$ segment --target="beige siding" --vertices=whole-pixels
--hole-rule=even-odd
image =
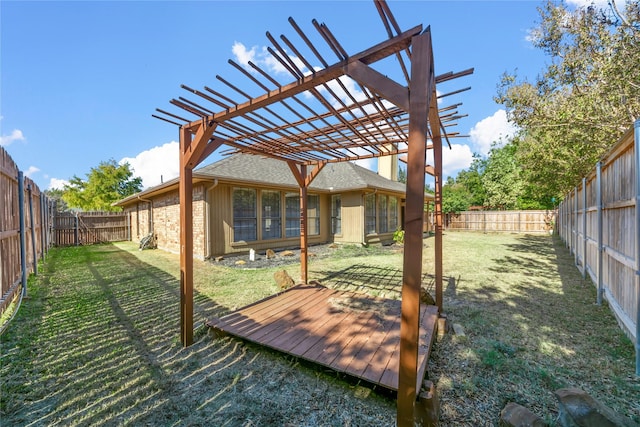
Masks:
[[[342,234],[334,236],[334,241],[344,243],[362,243],[364,240],[364,216],[363,197],[361,191],[354,192],[342,193],[341,198],[342,210],[341,214],[342,222]]]
[[[201,259],[227,254],[244,253],[252,249],[262,253],[267,249],[276,249],[300,247],[300,237],[258,240],[247,242],[233,242],[233,189],[248,187],[222,183],[216,185],[209,183],[194,184],[193,196],[194,257]],[[341,202],[342,234],[333,236],[331,232],[331,194],[318,194],[320,203],[320,234],[310,235],[308,241],[310,245],[325,243],[332,241],[343,243],[374,243],[391,241],[393,233],[375,234],[364,237],[364,217],[363,196],[361,191],[354,191],[341,194]],[[177,188],[153,197],[153,224],[158,248],[179,254],[180,243],[179,230],[179,195]],[[148,234],[150,229],[149,218],[151,208],[146,199],[133,202],[124,209],[131,214],[132,232],[132,240],[138,241]],[[282,195],[293,190],[280,188],[257,187],[258,229],[261,225],[261,190],[280,191]],[[285,211],[284,197],[281,204],[281,215],[284,237]],[[262,233],[258,230],[259,239]]]
[[[210,255],[220,255],[227,252],[227,243],[231,238],[232,217],[231,200],[231,193],[229,185],[220,185],[210,190],[208,195],[209,215],[209,228],[210,250]]]

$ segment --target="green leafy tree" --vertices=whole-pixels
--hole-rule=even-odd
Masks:
[[[64,186],[62,198],[70,207],[89,211],[93,210],[100,211],[117,211],[121,208],[112,206],[113,203],[119,200],[142,190],[142,179],[134,176],[130,166],[127,162],[119,166],[113,158],[109,160],[101,162],[98,167],[92,168],[85,181],[74,175],[68,184]]]
[[[473,196],[465,186],[461,183],[456,182],[455,178],[449,177],[442,188],[442,208],[444,213],[457,213],[468,210],[472,203]]]
[[[465,187],[471,196],[470,203],[471,206],[483,206],[486,195],[486,191],[482,179],[487,160],[482,158],[481,154],[475,153],[473,155],[473,160],[468,170],[463,170],[459,172],[455,180],[458,183]]]
[[[539,9],[541,21],[532,33],[533,44],[551,58],[550,65],[532,82],[520,81],[516,74],[504,74],[498,88],[497,101],[505,106],[510,120],[522,131],[516,143],[518,163],[522,166],[525,178],[532,186],[532,196],[539,199],[559,198],[587,174],[606,150],[610,148],[640,115],[640,43],[640,2],[627,2],[624,11],[617,10],[611,2],[612,11],[603,11],[592,6],[571,10],[563,3],[549,1]]]
[[[524,181],[521,176],[521,170],[516,161],[515,156],[516,145],[508,144],[502,147],[494,145],[490,152],[481,180],[486,194],[484,205],[488,208],[497,209],[518,209],[518,201],[524,193]]]
[[[63,198],[64,191],[61,189],[56,188],[50,189],[44,191],[45,194],[50,200],[55,202],[56,210],[59,212],[63,212],[69,209],[67,205]]]
[[[398,182],[405,183],[406,185],[407,174],[406,169],[400,166],[398,168]]]

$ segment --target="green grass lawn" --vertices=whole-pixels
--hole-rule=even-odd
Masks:
[[[215,338],[208,334],[203,322],[278,291],[272,276],[278,268],[247,270],[194,261],[196,344],[184,350],[179,344],[179,257],[158,250],[138,251],[136,243],[123,243],[51,250],[37,277],[30,278],[28,297],[2,339],[0,371],[0,420],[3,425],[218,425],[225,426],[288,425],[385,426],[395,423],[395,400],[325,370],[231,338]],[[607,306],[595,306],[595,287],[582,279],[564,245],[550,237],[447,233],[444,240],[445,310],[449,319],[465,328],[466,338],[449,334],[435,345],[428,372],[440,392],[442,426],[497,425],[500,410],[509,400],[523,404],[553,424],[558,411],[552,391],[560,387],[581,387],[620,413],[640,421],[640,381],[635,377],[634,348],[618,327]],[[397,250],[344,246],[327,257],[311,258],[309,277],[330,287],[355,290],[389,298],[398,298],[401,279],[402,254]],[[425,284],[432,286],[433,238],[424,240]],[[284,268],[296,279],[299,274],[299,263]]]

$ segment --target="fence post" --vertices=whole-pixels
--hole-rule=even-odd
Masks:
[[[44,260],[45,256],[45,246],[46,248],[45,239],[45,230],[46,218],[45,211],[46,213],[45,206],[45,200],[46,198],[43,192],[40,192],[40,198],[39,196],[40,204],[40,222],[41,226],[40,230],[41,248],[41,259]]]
[[[634,122],[634,146],[635,168],[635,176],[636,180],[635,185],[635,215],[636,213],[635,230],[636,234],[635,239],[636,252],[635,255],[636,273],[635,277],[636,293],[636,327],[635,336],[636,340],[635,344],[636,350],[636,376],[640,378],[640,146],[640,118]]]
[[[597,255],[598,259],[597,272],[597,282],[598,286],[597,299],[597,304],[602,305],[603,289],[603,222],[603,213],[602,190],[602,162],[598,161],[596,168],[596,181],[597,179],[596,187],[597,221]]]
[[[583,205],[582,214],[582,230],[583,228],[582,237],[582,244],[583,248],[582,255],[582,262],[583,268],[582,275],[583,279],[586,278],[587,268],[587,212],[587,202],[586,181],[586,177],[583,177],[582,182],[582,201]]]
[[[33,212],[33,202],[32,187],[30,183],[27,187],[29,202],[29,213],[31,225],[31,237],[33,265],[33,270],[35,275],[39,274],[38,273],[37,268],[37,253],[35,231],[35,224]]]
[[[76,211],[74,219],[74,242],[75,246],[78,246],[79,242],[79,225],[78,214]]]
[[[24,203],[24,180],[23,171],[18,171],[18,193],[20,232],[20,246],[21,268],[22,292],[23,297],[27,295],[27,279],[26,256],[26,237]]]
[[[518,211],[518,231],[516,232],[520,233],[522,232],[521,215],[521,211]]]
[[[573,258],[576,265],[578,265],[578,188],[577,184],[573,190],[573,223],[571,228],[573,229],[573,241],[571,247],[573,251]]]
[[[486,211],[483,211],[483,233],[487,234],[485,233],[487,232],[486,230]]]

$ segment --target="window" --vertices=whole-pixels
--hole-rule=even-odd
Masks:
[[[234,238],[234,242],[247,241],[253,241],[257,240],[257,220],[256,191],[251,189],[233,189],[233,216]]]
[[[388,232],[388,208],[387,203],[388,199],[386,195],[378,195],[378,210],[379,214],[378,231],[380,233],[384,233]]]
[[[320,216],[319,212],[320,208],[320,201],[318,195],[307,195],[307,227],[308,235],[320,235]]]
[[[341,234],[341,195],[332,195],[331,202],[331,230],[332,234]]]
[[[300,236],[300,199],[299,194],[295,193],[285,193],[285,237],[293,237]]]
[[[389,230],[394,231],[398,229],[398,201],[397,197],[389,197]]]
[[[365,195],[365,234],[376,234],[376,198],[374,193]]]
[[[285,237],[295,237],[300,236],[300,198],[298,193],[287,193],[285,196]],[[307,229],[309,235],[318,235],[320,232],[320,201],[318,195],[307,195]]]
[[[281,208],[280,192],[274,191],[261,191],[261,200],[262,204],[261,208],[262,214],[262,240],[281,238]]]

